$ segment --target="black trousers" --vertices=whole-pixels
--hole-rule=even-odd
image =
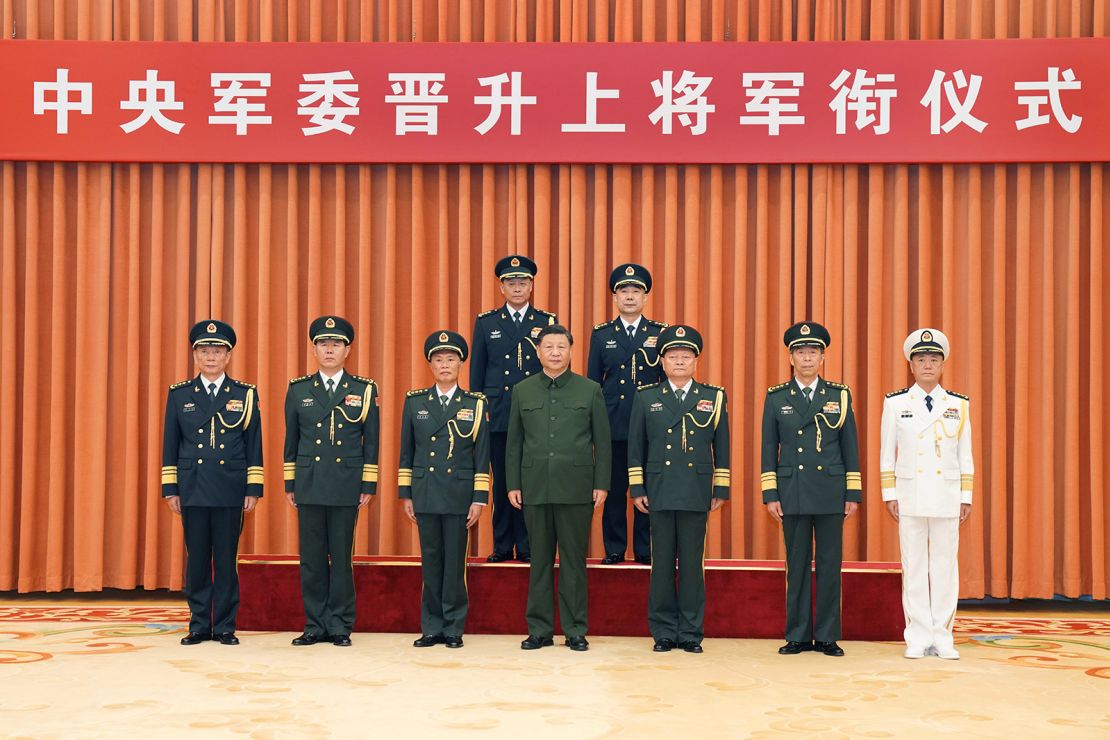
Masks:
[[[654,639],[671,639],[678,643],[689,642],[701,643],[704,636],[704,618],[706,599],[704,576],[704,554],[708,513],[703,511],[652,510],[650,514],[652,552],[652,567],[649,585],[648,610],[649,628]]]
[[[783,528],[786,550],[787,583],[786,626],[785,638],[789,641],[806,642],[812,639],[825,642],[835,641],[841,639],[841,580],[843,513],[820,515],[783,515]],[[814,620],[811,561],[816,569],[816,619]]]
[[[353,630],[356,613],[352,559],[355,527],[358,514],[358,506],[334,506],[297,504],[300,545],[300,573],[306,622],[305,633],[317,635],[349,635]]]
[[[468,596],[466,584],[466,553],[468,540],[467,515],[457,515],[416,513],[421,553],[422,586],[421,615],[422,633],[426,635],[463,635],[468,608]]]
[[[627,440],[616,441],[611,442],[612,457],[611,486],[603,507],[602,518],[602,532],[605,554],[626,554],[628,541],[627,508],[629,485],[627,459]],[[642,513],[633,506],[633,552],[635,557],[645,557],[651,554],[649,515]]]
[[[181,512],[187,556],[184,592],[191,612],[189,631],[203,634],[233,632],[236,628],[236,618],[240,600],[237,561],[238,544],[243,522],[243,507],[203,507],[183,506]]]
[[[502,432],[490,432],[491,463],[493,474],[492,507],[493,552],[511,555],[515,552],[517,557],[530,556],[531,551],[528,534],[522,510],[515,509],[508,501],[505,479],[505,463],[507,440],[507,434]]]

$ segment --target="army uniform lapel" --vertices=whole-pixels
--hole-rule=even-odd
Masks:
[[[801,420],[803,425],[809,424],[817,414],[821,412],[828,395],[826,384],[823,378],[819,377],[815,388],[814,388],[812,401],[808,403],[808,409],[804,393],[799,390],[798,393],[803,411]],[[795,389],[798,385],[795,381]]]
[[[207,390],[207,385],[202,376],[198,375],[195,384],[196,389],[195,393],[200,399],[197,406],[201,413],[198,419],[198,427],[205,425],[225,406],[230,397],[230,378],[225,375],[224,380],[219,389],[215,401],[210,400]]]
[[[434,426],[430,433],[433,434],[438,433],[451,417],[451,408],[458,399],[459,393],[457,388],[455,394],[445,410],[439,399],[439,390],[437,386],[432,386],[430,392],[424,399],[425,408],[429,413]]]
[[[921,420],[919,431],[923,431],[933,427],[936,422],[941,419],[942,415],[948,406],[948,397],[946,392],[938,385],[931,393],[927,394],[919,387],[915,385],[912,391],[912,409],[916,417]],[[925,400],[925,395],[930,395],[932,399],[932,412],[928,411]]]
[[[624,351],[624,355],[629,358],[635,350],[635,343],[629,338],[623,322],[619,317],[614,321],[618,344]]]
[[[329,397],[326,387],[321,375],[318,371],[313,379],[312,394],[320,411],[319,419],[323,419],[331,413],[336,405],[344,398],[343,385],[347,377],[346,373],[343,374],[343,378],[338,384],[334,393],[334,397]]]
[[[790,404],[794,409],[799,427],[804,426],[812,417],[810,413],[809,405],[795,378],[791,378],[789,382],[789,390],[788,399]]]

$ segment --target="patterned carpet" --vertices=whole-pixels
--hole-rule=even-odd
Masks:
[[[845,641],[846,657],[838,659],[817,655],[777,656],[777,641],[707,639],[704,655],[652,654],[648,639],[591,637],[591,652],[577,655],[560,646],[522,654],[515,636],[467,636],[464,650],[412,649],[412,635],[358,633],[350,650],[327,645],[292,649],[288,633],[241,633],[241,646],[178,646],[187,610],[171,605],[93,603],[21,603],[0,605],[0,736],[37,738],[158,737],[300,738],[409,737],[619,738],[699,735],[730,738],[810,737],[837,738],[931,737],[949,733],[969,737],[1110,737],[1110,613],[1089,611],[1068,615],[974,613],[957,619],[959,661],[903,660],[900,644]]]

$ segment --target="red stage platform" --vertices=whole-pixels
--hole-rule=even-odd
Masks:
[[[785,570],[783,561],[707,560],[705,570],[707,594],[705,636],[782,639],[785,622]],[[355,557],[358,632],[420,632],[421,579],[419,557]],[[253,555],[239,557],[241,600],[237,627],[243,630],[300,632],[304,625],[297,556]],[[845,640],[898,641],[902,639],[901,572],[899,563],[845,562],[843,566],[842,622]],[[603,566],[589,560],[589,635],[648,636],[646,612],[649,567],[633,564]],[[528,565],[517,563],[490,564],[471,558],[467,579],[470,601],[467,632],[473,634],[526,634],[524,616],[528,579]]]

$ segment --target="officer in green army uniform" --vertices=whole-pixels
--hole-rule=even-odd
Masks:
[[[572,651],[587,651],[587,587],[586,554],[593,510],[604,505],[610,480],[611,446],[609,423],[600,385],[569,370],[573,338],[567,329],[557,324],[543,328],[536,339],[542,370],[513,387],[507,434],[506,475],[509,503],[522,510],[532,548],[526,617],[529,635],[521,644],[522,649],[531,650],[553,645],[554,617],[554,561],[557,546],[559,554],[559,611],[566,644]]]
[[[722,388],[693,380],[703,343],[700,334],[690,326],[676,325],[664,329],[659,336],[659,351],[666,380],[637,390],[630,417],[628,451],[629,478],[634,505],[650,517],[652,564],[649,592],[648,620],[656,652],[668,652],[677,646],[687,652],[701,653],[704,634],[705,590],[703,566],[708,513],[717,510],[730,496],[728,401]]]
[[[320,371],[291,381],[285,403],[284,477],[288,500],[297,508],[300,545],[300,569],[306,624],[303,634],[293,640],[293,645],[304,646],[327,640],[338,646],[351,646],[350,634],[355,623],[355,593],[351,558],[358,512],[375,494],[378,474],[379,400],[375,381],[345,372],[343,367],[355,335],[351,323],[337,316],[322,316],[310,323],[309,337]]]
[[[213,639],[225,645],[236,645],[235,625],[240,598],[236,566],[238,543],[245,513],[253,510],[263,491],[263,468],[261,421],[255,386],[228,377],[225,372],[237,337],[231,326],[219,320],[205,320],[193,326],[189,335],[199,376],[170,386],[165,416],[162,474],[162,495],[169,508],[182,518],[187,555],[184,590],[191,614],[188,634],[180,640],[186,646]]]
[[[809,321],[794,324],[783,334],[795,377],[787,382],[767,389],[762,424],[761,487],[765,506],[773,518],[782,524],[786,549],[787,586],[786,644],[778,650],[781,655],[813,650],[835,657],[845,654],[836,642],[841,636],[841,577],[843,521],[858,508],[862,490],[857,434],[849,387],[823,379],[819,374],[831,338],[825,326]],[[811,590],[811,554],[817,577],[816,619],[814,623]]]
[[[398,490],[407,516],[418,525],[422,566],[421,637],[414,641],[415,648],[444,644],[449,648],[461,648],[468,606],[465,571],[469,529],[476,524],[488,499],[490,484],[489,430],[486,399],[481,393],[465,391],[457,386],[461,367],[469,355],[465,338],[453,331],[432,332],[423,347],[436,384],[408,392],[402,412]]]

